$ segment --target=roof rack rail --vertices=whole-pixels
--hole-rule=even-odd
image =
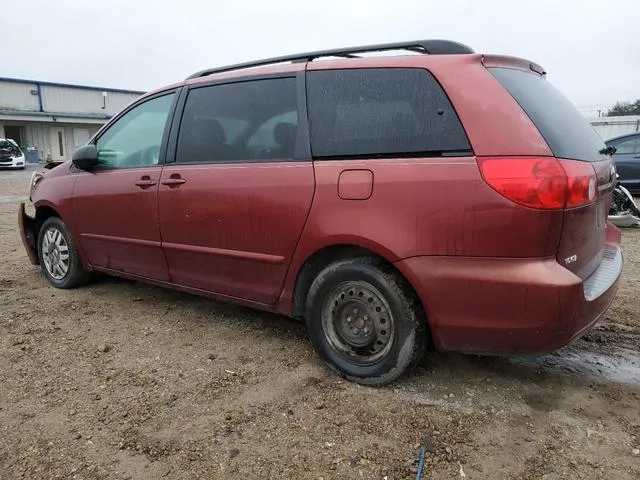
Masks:
[[[422,40],[353,47],[317,51],[277,57],[215,68],[207,69],[197,72],[188,77],[187,80],[207,76],[212,74],[247,68],[287,62],[307,62],[320,57],[335,57],[358,58],[355,54],[396,50],[405,50],[434,55],[455,54],[471,54],[475,52],[469,46],[453,41],[437,39]]]

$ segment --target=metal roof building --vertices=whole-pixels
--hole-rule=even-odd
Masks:
[[[70,159],[76,148],[85,144],[105,122],[144,92],[137,91],[64,84],[50,82],[0,77],[0,138],[12,138],[23,148],[36,147],[41,162],[50,154],[52,159],[57,161]]]

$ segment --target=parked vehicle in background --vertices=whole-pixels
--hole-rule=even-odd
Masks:
[[[23,152],[15,141],[11,139],[4,139],[0,138],[0,168],[13,168],[24,169],[26,165],[25,157]]]
[[[633,195],[640,195],[640,132],[624,135],[613,138],[606,141],[607,146],[615,147],[616,150],[613,158],[619,178],[619,182],[623,186]]]
[[[606,222],[614,182],[611,158],[604,143],[573,105],[546,80],[543,68],[525,59],[475,53],[467,46],[441,39],[300,54],[199,72],[182,82],[145,95],[114,118],[69,162],[33,179],[29,197],[36,209],[35,217],[26,216],[23,204],[19,215],[24,243],[30,258],[56,288],[72,288],[88,281],[93,270],[132,278],[305,319],[313,345],[333,370],[356,382],[378,385],[392,381],[418,362],[429,345],[441,350],[486,353],[546,352],[562,347],[592,327],[611,303],[622,268],[619,230]],[[410,50],[412,55],[359,58],[364,52]]]
[[[612,199],[609,212],[608,219],[611,223],[619,227],[640,227],[640,211],[633,197],[629,191],[617,181],[614,189],[612,193]],[[617,173],[615,178],[618,178]]]

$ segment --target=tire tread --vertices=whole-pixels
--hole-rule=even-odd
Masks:
[[[84,270],[82,266],[78,251],[75,245],[75,241],[68,228],[65,222],[60,217],[51,216],[44,221],[39,230],[37,246],[38,254],[42,271],[44,275],[54,287],[62,289],[72,289],[87,284],[93,276],[93,272]],[[43,234],[50,225],[55,225],[64,235],[69,249],[70,259],[69,273],[65,278],[60,281],[53,279],[47,272],[43,261],[41,247]]]
[[[325,360],[329,368],[337,374],[351,381],[370,386],[381,386],[394,381],[407,371],[411,370],[419,363],[428,347],[429,332],[425,314],[419,299],[405,278],[389,264],[374,257],[357,257],[336,262],[328,266],[320,272],[310,287],[307,297],[305,319],[314,348]],[[397,300],[404,310],[399,317],[411,323],[411,333],[405,340],[405,344],[401,347],[397,359],[397,363],[391,368],[377,375],[365,376],[353,376],[343,371],[326,357],[321,339],[314,338],[311,322],[321,321],[314,317],[315,303],[323,300],[317,298],[320,290],[329,279],[338,272],[344,269],[364,269],[374,275],[380,275],[382,284],[393,294],[397,295]]]

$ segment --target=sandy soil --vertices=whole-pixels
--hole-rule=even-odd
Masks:
[[[0,479],[220,479],[224,478],[341,479],[414,479],[419,450],[426,445],[425,479],[640,479],[640,474],[640,419],[640,229],[624,232],[626,266],[620,291],[604,322],[584,339],[557,354],[533,359],[482,358],[458,355],[430,354],[417,371],[387,388],[371,389],[344,382],[328,372],[311,348],[302,325],[291,320],[128,281],[107,278],[75,291],[54,290],[27,260],[16,227],[17,203],[25,191],[29,173],[0,172]]]

